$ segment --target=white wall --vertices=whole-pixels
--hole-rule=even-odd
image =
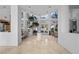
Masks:
[[[72,33],[74,34],[70,33],[62,33],[59,38],[59,43],[65,48],[72,53],[78,53],[79,55],[79,34],[76,34]]]
[[[11,20],[10,17],[11,13],[10,12],[10,6],[5,6],[5,8],[4,8],[3,4],[1,7],[0,5],[0,16],[3,17],[7,17],[7,20]]]
[[[69,10],[69,6],[60,6],[59,10],[59,14],[58,25],[58,37],[59,35],[58,40],[61,45],[72,53],[79,53],[79,45],[78,47],[79,43],[79,34],[74,33],[76,34],[73,33],[69,33],[69,18],[70,20],[69,14],[70,16]]]
[[[18,44],[19,37],[18,34],[19,34],[18,31],[18,7],[16,5],[12,5],[11,8],[11,32],[0,32],[0,46],[17,46]]]

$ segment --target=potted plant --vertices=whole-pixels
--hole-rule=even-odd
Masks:
[[[36,17],[33,15],[29,17],[28,16],[29,26],[30,24],[29,28],[33,30],[31,31],[36,34],[37,32],[38,31],[33,28],[37,28],[39,25],[39,24]]]

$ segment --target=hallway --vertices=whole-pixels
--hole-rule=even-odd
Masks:
[[[61,54],[70,53],[68,51],[61,46],[56,42],[57,39],[51,36],[45,35],[41,35],[40,37],[36,36],[32,36],[25,39],[24,40],[22,44],[17,47],[0,47],[0,53],[10,53],[14,54],[12,53],[16,54],[15,53],[19,54],[24,53],[34,53],[34,54],[38,53],[42,53],[47,54],[45,53],[52,54]]]

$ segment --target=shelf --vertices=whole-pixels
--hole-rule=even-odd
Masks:
[[[2,19],[0,19],[0,23],[3,23],[7,25],[10,25],[10,22],[6,20]]]
[[[3,30],[4,28],[3,32],[10,32],[11,31],[10,27],[11,29],[10,25],[10,21],[8,21],[5,19],[0,19],[0,23],[4,24],[3,25]]]

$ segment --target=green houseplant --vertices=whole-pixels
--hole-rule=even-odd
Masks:
[[[37,20],[36,16],[32,15],[33,16],[29,16],[28,19],[31,24],[32,21],[32,23],[29,27],[29,28],[38,27],[39,25],[38,21]]]

